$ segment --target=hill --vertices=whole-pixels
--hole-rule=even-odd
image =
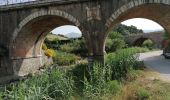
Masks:
[[[50,34],[48,34],[46,38],[50,41],[53,41],[57,39],[58,40],[68,40],[68,38],[63,35]]]

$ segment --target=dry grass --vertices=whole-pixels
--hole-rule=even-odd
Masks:
[[[137,80],[134,80],[125,84],[122,89],[121,93],[120,93],[113,97],[113,100],[142,100],[144,99],[139,99],[137,95],[137,92],[141,90],[141,89],[145,89],[149,94],[149,98],[143,100],[170,100],[170,83],[168,82],[167,82],[160,80],[159,74],[151,70],[147,69],[146,69],[144,74],[136,79]]]

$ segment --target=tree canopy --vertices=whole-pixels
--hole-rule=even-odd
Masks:
[[[126,35],[137,34],[142,34],[143,32],[143,30],[139,29],[137,29],[137,27],[132,25],[130,26],[125,25],[121,24],[120,24],[112,31],[115,31],[122,34],[122,35]]]

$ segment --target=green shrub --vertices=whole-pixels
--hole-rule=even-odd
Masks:
[[[131,70],[133,69],[137,69],[141,67],[143,67],[138,65],[139,63],[140,62],[136,59],[138,59],[138,55],[136,53],[143,51],[145,51],[140,49],[140,48],[135,49],[137,48],[127,48],[129,49],[124,49],[117,51],[114,53],[108,53],[110,54],[106,55],[105,60],[105,66],[109,66],[111,67],[113,72],[112,74],[112,78],[116,80],[120,80],[126,77],[127,73]]]
[[[58,64],[58,65],[67,66],[73,64],[75,64],[77,60],[80,60],[80,57],[75,56],[77,55],[72,54],[59,51],[56,51],[56,53],[54,57],[53,58],[54,62]]]
[[[119,39],[117,38],[122,39],[123,39],[123,35],[121,33],[117,32],[111,32],[110,34],[109,32],[108,38],[113,39]]]
[[[147,89],[141,88],[137,91],[137,96],[139,100],[144,100],[148,99],[150,95],[149,91],[145,90]]]
[[[115,94],[119,92],[121,89],[121,84],[116,80],[112,80],[114,81],[109,81],[108,84],[108,88],[111,94]]]
[[[126,43],[125,43],[123,35],[119,34],[121,33],[115,32],[113,32],[109,34],[107,39],[106,40],[106,47],[105,47],[107,52],[111,52],[112,50],[112,52],[117,50],[120,49],[124,48],[126,45]]]
[[[125,41],[122,39],[114,39],[113,42],[111,50],[114,51],[124,48],[126,45]]]
[[[146,40],[145,40],[142,45],[142,47],[149,48],[149,49],[153,49],[154,45],[155,44],[151,41],[153,40],[148,40],[150,39]]]
[[[65,44],[61,45],[60,47],[60,51],[70,53],[78,54],[83,56],[87,55],[88,52],[86,51],[88,51],[86,47],[85,40],[83,39],[79,40],[73,40],[72,42]]]
[[[55,55],[55,51],[52,49],[46,49],[45,51],[45,55],[49,57],[54,57]]]
[[[71,53],[74,49],[76,47],[72,46],[69,42],[68,44],[65,44],[60,46],[60,50],[63,52]]]
[[[106,39],[105,48],[106,51],[111,51],[111,50],[113,43],[112,39]]]

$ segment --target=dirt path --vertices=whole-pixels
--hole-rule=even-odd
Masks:
[[[161,80],[167,81],[170,82],[170,60],[166,59],[162,56],[162,51],[151,51],[153,52],[141,53],[140,52],[139,59],[139,60],[144,61],[144,64],[149,68],[156,71],[157,72],[159,72],[157,73],[161,75],[159,75]]]

